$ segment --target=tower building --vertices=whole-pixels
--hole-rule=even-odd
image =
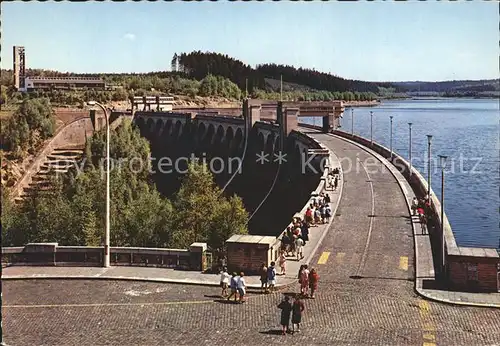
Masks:
[[[26,67],[25,62],[25,48],[22,46],[13,46],[13,63],[14,85],[17,90],[24,90],[25,88]]]

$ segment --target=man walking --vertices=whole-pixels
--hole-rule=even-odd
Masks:
[[[237,287],[239,295],[239,302],[240,304],[244,302],[244,300],[243,299],[246,293],[246,285],[244,277],[244,272],[241,272],[240,275],[237,285]]]
[[[271,262],[271,264],[268,268],[267,275],[268,273],[268,285],[269,289],[271,292],[274,291],[276,283],[276,275],[275,262]]]
[[[237,292],[239,277],[238,277],[236,272],[232,272],[232,277],[230,281],[230,285],[231,293],[228,297],[227,300],[229,301],[234,295],[234,300],[236,303],[237,299]]]

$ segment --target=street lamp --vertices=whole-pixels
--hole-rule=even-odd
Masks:
[[[428,143],[428,188],[427,195],[430,203],[431,185],[431,147],[432,135],[427,135]]]
[[[370,117],[371,125],[370,132],[371,142],[371,146],[373,146],[373,111],[370,111]]]
[[[105,242],[105,247],[104,256],[103,267],[110,267],[110,148],[109,150],[110,136],[109,121],[106,109],[103,105],[95,101],[89,101],[87,105],[93,106],[98,105],[103,111],[105,116],[106,124],[106,166],[107,164],[106,173],[106,219]]]
[[[447,157],[447,156],[442,155],[438,155],[440,159],[441,171],[441,225],[442,257],[442,273],[444,276],[445,270],[445,245],[444,224],[444,192],[445,186],[444,171],[446,163]]]
[[[392,143],[393,139],[393,116],[390,116],[390,148],[391,156],[390,154],[391,161],[392,163],[393,155],[393,147]]]
[[[351,133],[353,137],[354,134],[354,111],[352,107],[351,109],[351,126],[352,124]]]
[[[408,123],[409,127],[409,156],[410,170],[409,175],[411,178],[412,174],[412,123],[410,122]]]

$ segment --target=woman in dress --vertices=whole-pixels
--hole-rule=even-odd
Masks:
[[[315,298],[314,295],[317,290],[318,286],[319,278],[320,278],[315,268],[312,268],[310,273],[309,276],[309,287],[311,291],[311,295],[310,298],[313,299]]]
[[[281,271],[281,275],[285,275],[286,273],[286,259],[284,251],[281,251],[280,254],[278,261],[278,263],[280,267]]]
[[[305,308],[304,304],[300,299],[299,297],[296,297],[292,306],[292,335],[295,331],[295,325],[297,325],[297,332],[300,332],[300,326],[302,314]]]
[[[309,285],[309,275],[310,273],[308,269],[308,265],[306,264],[303,269],[301,273],[301,293],[304,297],[308,295]]]
[[[285,296],[283,301],[278,305],[278,308],[281,309],[281,314],[280,323],[282,327],[282,335],[286,335],[286,333],[289,329],[290,318],[292,309],[292,305],[289,301],[289,297]]]
[[[301,265],[299,269],[298,276],[297,276],[300,287],[302,288],[302,273],[304,269],[304,265]]]
[[[263,263],[261,267],[260,278],[261,284],[261,288],[262,292],[266,292],[267,290],[268,281],[267,274],[267,267],[265,263]]]

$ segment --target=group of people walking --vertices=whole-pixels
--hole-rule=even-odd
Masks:
[[[315,269],[313,268],[309,271],[308,265],[306,263],[299,268],[298,278],[300,286],[300,293],[294,296],[294,300],[291,304],[289,295],[285,295],[284,299],[278,306],[281,311],[280,323],[282,328],[282,335],[286,335],[287,331],[293,334],[296,332],[300,332],[300,325],[302,321],[302,316],[305,309],[305,305],[302,299],[308,297],[314,299],[314,294],[318,288],[319,276]],[[290,317],[292,326],[290,330]],[[310,295],[308,294],[310,289]]]
[[[234,297],[234,301],[239,303],[243,303],[246,292],[246,284],[244,276],[246,275],[242,271],[239,275],[234,271],[230,277],[226,267],[224,267],[221,273],[220,285],[222,290],[221,294],[223,298],[227,298],[227,300],[231,300],[232,297]],[[229,288],[231,292],[228,296],[228,288]]]
[[[334,190],[334,191],[337,190],[339,181],[340,172],[339,168],[334,168],[336,169],[331,170],[327,176],[327,187]]]
[[[421,226],[422,234],[427,234],[427,229],[428,219],[431,214],[430,211],[431,207],[429,198],[426,195],[424,198],[420,198],[414,197],[412,203],[412,216],[418,216]]]

